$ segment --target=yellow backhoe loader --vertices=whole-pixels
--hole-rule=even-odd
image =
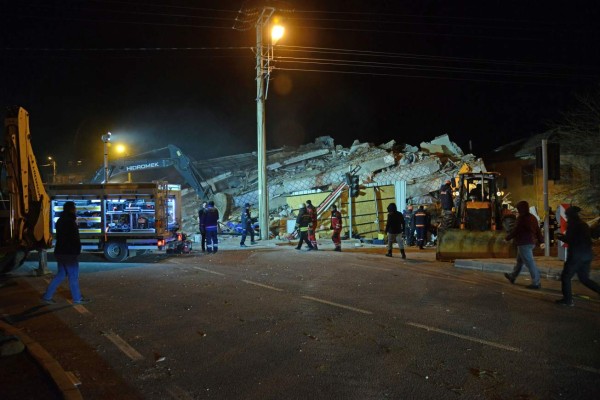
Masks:
[[[20,107],[13,107],[8,109],[5,121],[5,135],[2,147],[0,163],[1,168],[0,183],[0,274],[9,272],[20,266],[25,259],[29,251],[46,249],[52,247],[52,236],[50,230],[50,201],[43,184],[30,141],[29,116],[26,110]]]
[[[515,216],[507,212],[503,213],[502,202],[502,192],[499,184],[499,174],[494,172],[467,172],[459,174],[457,184],[454,190],[454,209],[452,221],[444,226],[440,226],[438,232],[436,258],[443,261],[451,261],[456,259],[475,258],[507,258],[516,256],[514,247],[508,242],[504,241],[505,236],[514,223]]]

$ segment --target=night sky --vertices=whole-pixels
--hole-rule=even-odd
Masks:
[[[103,163],[101,135],[109,130],[135,154],[174,144],[197,160],[254,151],[256,147],[255,19],[254,4],[269,4],[287,12],[279,13],[287,33],[277,46],[266,106],[268,149],[312,142],[318,136],[331,135],[339,145],[349,146],[355,139],[379,144],[391,140],[415,145],[446,133],[467,152],[471,139],[474,153],[480,155],[509,141],[543,132],[551,121],[575,104],[575,95],[596,91],[600,80],[600,18],[598,2],[530,1],[350,1],[334,0],[278,2],[166,0],[59,0],[2,0],[0,11],[0,106],[21,105],[30,112],[33,146],[38,157],[55,156],[60,173],[69,160],[81,159],[93,171]]]

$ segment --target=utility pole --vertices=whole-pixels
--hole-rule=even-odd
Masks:
[[[259,14],[256,24],[256,71],[257,93],[256,99],[257,105],[257,147],[258,169],[258,205],[259,215],[258,219],[260,230],[260,238],[263,240],[269,240],[269,216],[268,193],[266,160],[266,134],[265,111],[265,101],[267,96],[267,92],[265,88],[265,75],[268,79],[270,73],[269,62],[269,45],[265,47],[263,43],[263,28],[269,21],[275,10],[273,7],[263,7]]]
[[[542,143],[542,157],[543,179],[543,190],[544,212],[544,241],[545,245],[544,254],[547,258],[550,254],[550,242],[549,229],[550,227],[548,191],[548,163],[547,140],[543,138]]]

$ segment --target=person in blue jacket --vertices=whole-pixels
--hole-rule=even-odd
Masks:
[[[218,209],[216,209],[214,205],[214,201],[209,201],[206,207],[202,216],[202,220],[201,224],[204,228],[207,236],[206,241],[206,247],[208,253],[216,253],[218,250],[218,239],[217,235],[218,229],[219,213]]]

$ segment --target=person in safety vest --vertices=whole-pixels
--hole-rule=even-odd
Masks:
[[[421,205],[418,210],[414,213],[413,218],[413,225],[416,231],[417,239],[417,246],[421,249],[423,249],[427,238],[427,233],[429,229],[430,217],[429,215],[422,205]]]
[[[312,221],[310,216],[307,211],[306,205],[303,202],[299,207],[298,214],[296,222],[296,228],[299,234],[299,241],[296,249],[300,250],[304,241],[307,245],[309,251],[314,249],[311,243],[308,238],[308,228]]]

